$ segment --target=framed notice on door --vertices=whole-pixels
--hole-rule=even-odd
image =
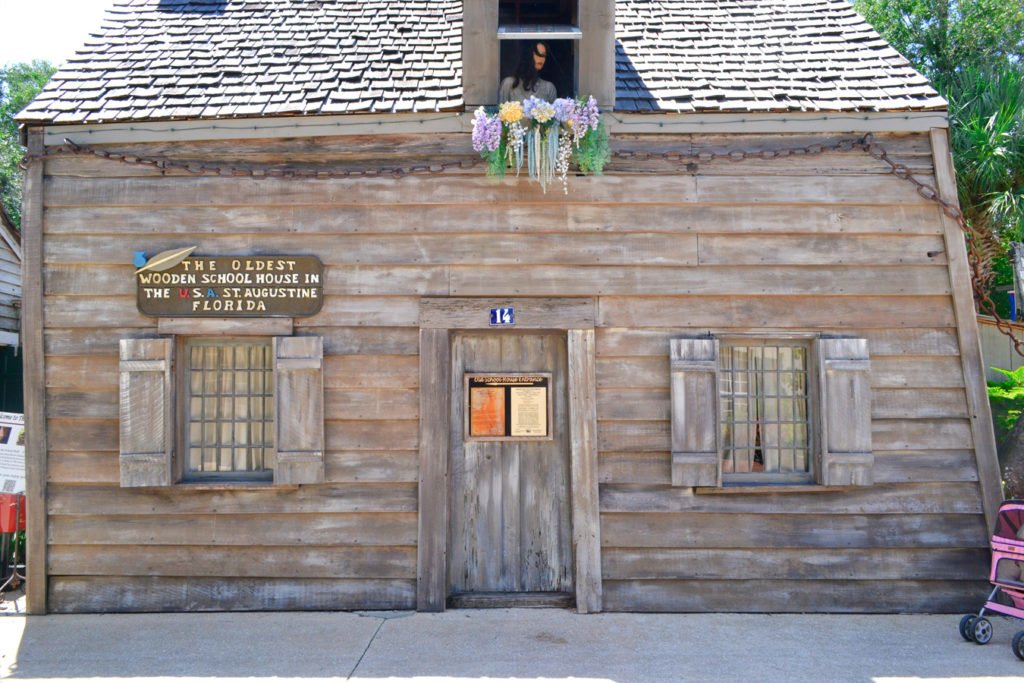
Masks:
[[[551,428],[553,408],[551,398],[551,373],[466,373],[465,378],[465,436],[467,440],[552,440]]]

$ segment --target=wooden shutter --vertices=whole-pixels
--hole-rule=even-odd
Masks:
[[[721,486],[721,473],[718,440],[718,340],[711,338],[671,340],[672,486]]]
[[[819,483],[830,486],[861,486],[873,484],[873,455],[872,450],[870,368],[866,339],[820,339],[817,344],[819,353],[819,374],[821,385],[822,424],[821,455],[817,476]]]
[[[120,482],[122,487],[168,486],[172,483],[172,467],[174,434],[172,369],[173,361],[173,339],[121,339],[120,344]]]
[[[323,377],[323,341],[321,337],[275,337],[273,341],[275,392],[275,433],[276,455],[274,467],[274,482],[280,484],[304,484],[324,482],[324,400]]]

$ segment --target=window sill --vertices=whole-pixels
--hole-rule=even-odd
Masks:
[[[862,487],[840,487],[809,483],[805,484],[793,484],[752,483],[748,484],[727,484],[720,487],[693,487],[694,494],[701,495],[724,495],[769,494],[791,494],[824,493],[843,491],[853,488],[864,488]]]
[[[201,491],[206,490],[213,491],[232,490],[230,491],[249,490],[286,489],[298,488],[298,485],[286,484],[276,484],[270,480],[262,481],[249,481],[239,480],[233,481],[226,480],[222,481],[185,481],[174,484],[174,488]]]

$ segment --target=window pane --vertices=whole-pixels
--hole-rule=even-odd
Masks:
[[[187,342],[188,406],[189,472],[193,474],[221,472],[253,472],[266,471],[267,456],[273,446],[262,438],[273,431],[267,426],[273,421],[272,370],[270,340],[246,341],[196,340]]]
[[[809,462],[806,349],[800,344],[764,342],[725,344],[721,347],[719,377],[720,412],[719,416],[723,472],[804,473],[809,472]]]

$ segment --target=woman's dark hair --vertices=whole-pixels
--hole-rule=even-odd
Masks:
[[[521,49],[519,60],[512,87],[521,87],[526,91],[533,91],[540,73],[535,69],[533,60],[534,52],[538,46],[544,46],[545,54],[550,59],[550,49],[546,42],[542,41],[532,41],[528,42],[524,42]]]

